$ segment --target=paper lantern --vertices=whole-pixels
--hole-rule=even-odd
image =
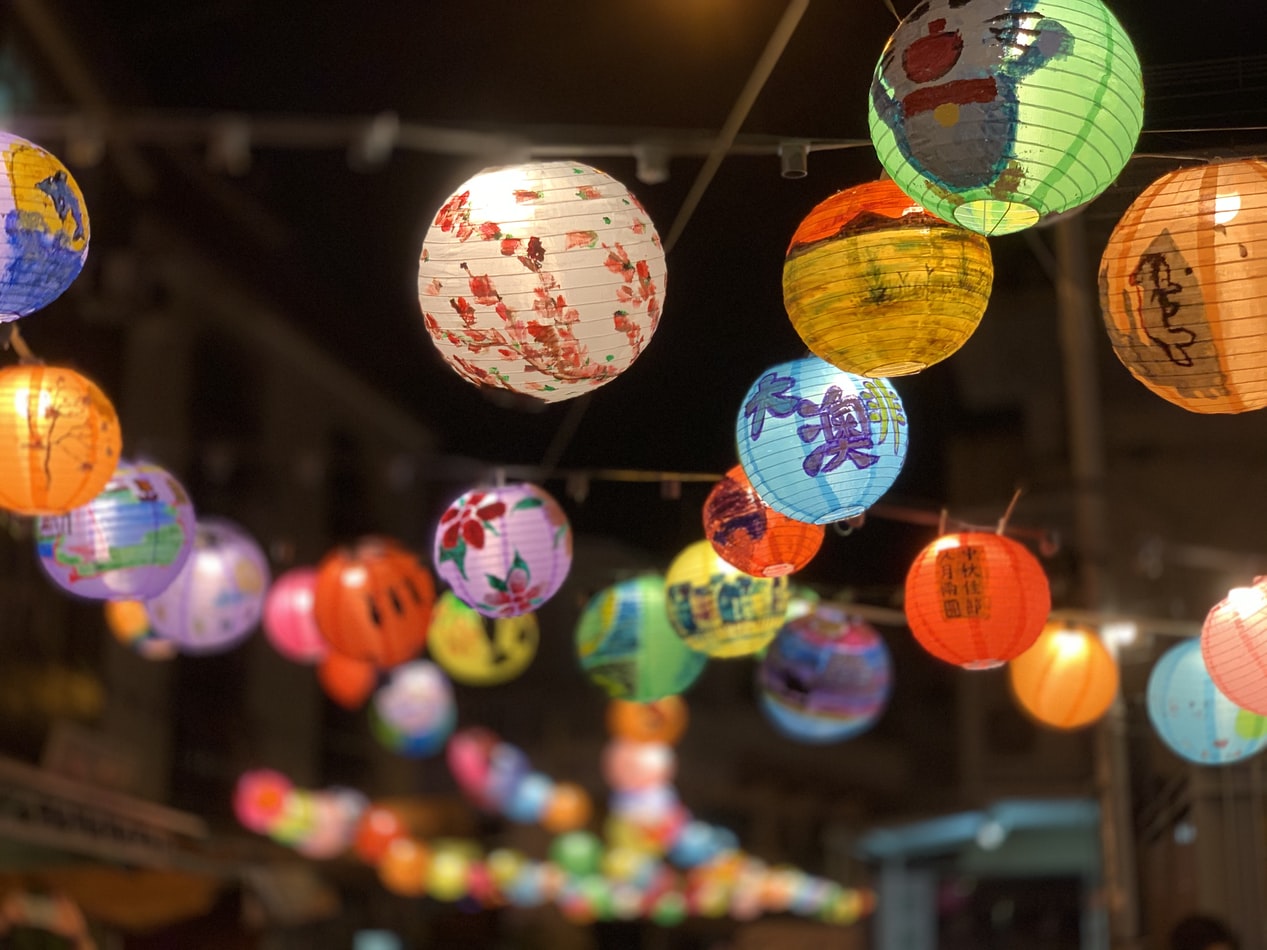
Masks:
[[[836,368],[815,356],[771,366],[749,389],[742,402],[737,421],[737,444],[740,463],[760,498],[779,513],[802,522],[821,524],[844,520],[862,513],[890,488],[900,472],[907,452],[907,422],[901,399],[886,379],[866,379]]]
[[[0,245],[0,323],[20,318],[45,307],[63,293],[81,272],[88,250],[90,235],[89,220],[80,188],[64,165],[41,147],[11,133],[0,131],[0,155],[3,159],[3,173],[0,177],[0,214],[3,218],[5,239]]]
[[[377,686],[378,668],[370,662],[347,657],[329,650],[318,663],[317,672],[318,681],[326,695],[339,705],[349,710],[361,708]]]
[[[421,757],[434,754],[444,746],[456,724],[456,706],[451,686],[441,670],[430,661],[413,661],[399,666],[392,671],[386,683],[377,690],[371,704],[371,727],[376,737],[389,749],[408,756]]]
[[[105,601],[104,610],[107,627],[118,642],[146,660],[163,661],[173,659],[178,653],[177,645],[155,634],[145,604],[140,601]]]
[[[1096,633],[1086,627],[1065,622],[1048,623],[1034,644],[1008,664],[1009,680],[1013,694],[1022,709],[1042,724],[1062,729],[1075,729],[1097,721],[1109,710],[1117,694],[1119,683],[1119,671],[1116,661]]]
[[[1027,651],[1041,633],[1051,608],[1049,585],[1041,564],[1023,545],[1000,534],[970,531],[940,536],[920,553],[908,571],[905,586],[905,613],[912,632],[923,648],[943,661],[973,670],[995,668]]]
[[[167,470],[153,464],[120,462],[103,490],[90,501],[61,515],[44,516],[36,520],[35,537],[38,559],[47,576],[64,590],[89,599],[141,599],[158,595],[174,580],[192,550],[195,525],[194,509],[182,485]]]
[[[755,576],[774,577],[792,573],[805,567],[820,549],[825,533],[823,526],[797,521],[779,513],[763,502],[752,486],[741,465],[735,465],[712,489],[706,499],[702,510],[705,535],[722,558],[740,570]]]
[[[1140,65],[1128,35],[1100,0],[935,0],[917,5],[893,33],[877,65],[871,87],[869,106],[871,137],[881,164],[902,190],[939,217],[987,235],[1002,235],[1030,227],[1051,215],[1084,205],[1106,190],[1132,155],[1143,122],[1143,90]]]
[[[379,878],[384,887],[396,895],[407,897],[419,897],[427,893],[427,878],[433,858],[431,850],[424,843],[403,835],[392,839],[383,852],[377,864]]]
[[[592,816],[592,804],[587,792],[577,784],[569,782],[560,782],[555,784],[552,794],[546,803],[540,819],[542,827],[556,834],[577,830],[585,826]]]
[[[277,771],[269,769],[254,769],[241,774],[235,786],[233,804],[235,816],[244,827],[259,834],[268,834],[282,814],[286,800],[293,790],[293,786],[289,779]]]
[[[391,668],[416,656],[423,648],[435,598],[433,577],[414,555],[390,539],[369,537],[348,548],[338,548],[326,555],[319,564],[314,596],[314,615],[320,632],[332,650],[351,658],[370,662],[381,668]]]
[[[456,596],[484,615],[495,617],[515,616],[534,611],[555,594],[567,576],[572,560],[572,534],[568,519],[553,497],[533,484],[522,484],[468,491],[452,503],[441,516],[434,540],[434,561],[438,575],[451,586]]]
[[[1135,378],[1157,395],[1190,411],[1201,413],[1237,413],[1267,406],[1267,163],[1254,159],[1181,168],[1150,184],[1129,207],[1111,233],[1102,256],[1100,275],[1101,308],[1114,352]]]
[[[671,695],[649,702],[637,702],[615,699],[608,703],[606,718],[607,729],[613,737],[638,742],[653,742],[673,745],[677,743],[685,731],[689,717],[687,705],[680,696]]]
[[[200,654],[221,652],[235,646],[252,633],[259,622],[270,579],[270,571],[266,557],[259,545],[242,527],[226,519],[210,517],[197,519],[192,553],[173,582],[158,596],[145,602],[156,633],[175,643],[183,653]]]
[[[1150,673],[1146,690],[1147,711],[1155,731],[1165,745],[1182,758],[1202,765],[1224,765],[1245,759],[1258,753],[1267,745],[1267,718],[1240,708],[1218,690],[1206,669],[1198,640],[1193,638],[1181,642],[1167,650],[1158,660]]]
[[[684,692],[697,678],[707,662],[707,657],[686,647],[667,619],[664,579],[655,575],[645,575],[619,582],[601,591],[591,599],[582,612],[575,631],[575,644],[580,664],[586,675],[613,698],[645,702]]]
[[[711,656],[725,658],[753,654],[766,646],[782,626],[790,597],[787,577],[754,577],[739,570],[721,558],[707,539],[690,544],[671,563],[665,578],[665,598],[670,622],[689,648]]]
[[[594,833],[587,831],[579,830],[565,833],[556,837],[549,845],[549,859],[571,875],[585,875],[597,873],[604,853],[604,844]]]
[[[523,673],[535,656],[540,638],[539,627],[535,615],[531,613],[489,621],[459,599],[449,590],[438,598],[428,631],[427,648],[432,658],[455,681],[472,686],[490,686],[509,682]]]
[[[664,255],[657,232],[641,204],[622,184],[597,169],[575,162],[555,161],[487,169],[461,185],[437,213],[424,238],[418,275],[418,292],[426,328],[441,355],[458,374],[473,384],[504,389],[550,402],[576,397],[616,378],[634,362],[656,330],[666,290]]]
[[[382,859],[392,842],[407,837],[408,829],[405,822],[394,809],[381,805],[372,804],[362,812],[355,826],[352,843],[353,850],[357,857],[367,864],[376,866]]]
[[[297,663],[308,664],[318,663],[328,654],[329,649],[316,624],[314,613],[316,569],[311,567],[297,567],[287,571],[273,582],[265,599],[262,622],[263,631],[271,644],[282,656]]]
[[[0,367],[0,507],[30,516],[62,514],[91,500],[107,485],[119,462],[121,434],[114,406],[96,385],[71,369],[33,364]]]
[[[1209,611],[1203,625],[1200,641],[1205,666],[1218,689],[1237,706],[1260,715],[1267,715],[1267,577],[1257,577],[1251,586],[1232,589],[1227,596]]]
[[[635,741],[624,739],[615,739],[605,746],[601,761],[601,772],[608,787],[616,791],[635,791],[671,783],[676,771],[676,756],[671,746],[664,743]]]
[[[843,605],[819,604],[812,612],[783,626],[759,665],[757,677],[761,709],[781,733],[797,741],[812,743],[832,743],[854,737],[869,729],[881,717],[891,692],[892,666],[887,646],[876,630],[864,621],[851,616]]]
[[[887,377],[917,373],[955,353],[975,331],[986,309],[993,282],[992,256],[986,238],[942,220],[908,197],[893,181],[887,179],[846,189],[819,203],[801,223],[792,237],[783,269],[783,301],[793,326],[811,352],[837,367],[862,376]]]

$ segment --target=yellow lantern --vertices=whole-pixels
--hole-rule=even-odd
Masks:
[[[1119,683],[1118,665],[1097,635],[1087,627],[1061,622],[1047,624],[1033,646],[1008,664],[1009,681],[1016,699],[1023,709],[1041,723],[1061,729],[1073,729],[1095,722],[1107,712],[1117,694]]]
[[[535,615],[531,613],[488,620],[462,601],[451,591],[446,591],[437,600],[428,631],[427,647],[433,660],[454,680],[465,685],[490,686],[508,682],[523,673],[535,656],[539,642],[539,628]]]

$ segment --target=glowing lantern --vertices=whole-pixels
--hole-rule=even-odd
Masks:
[[[1257,577],[1252,586],[1232,589],[1227,596],[1210,610],[1203,625],[1200,641],[1205,667],[1219,690],[1237,706],[1260,715],[1267,715],[1267,577]]]
[[[819,524],[844,520],[862,513],[890,488],[900,472],[907,452],[907,423],[901,399],[886,379],[866,379],[836,368],[816,357],[808,357],[772,366],[747,390],[737,420],[737,444],[740,463],[760,498],[778,512],[797,521]]]
[[[1040,723],[1062,729],[1074,729],[1094,722],[1107,713],[1117,693],[1120,678],[1117,663],[1099,637],[1088,628],[1062,622],[1048,624],[1031,647],[1008,664],[1009,681],[1014,695],[1020,706]]]
[[[174,659],[178,652],[176,645],[155,634],[147,611],[142,601],[105,601],[104,610],[107,627],[118,642],[147,660],[158,661]]]
[[[737,464],[711,490],[703,506],[704,533],[722,558],[745,573],[757,576],[774,577],[792,573],[805,567],[819,551],[825,534],[824,527],[794,520],[772,509],[760,499],[741,466]]]
[[[1126,367],[1146,388],[1172,403],[1197,413],[1235,413],[1267,407],[1267,162],[1251,159],[1179,169],[1156,180],[1137,197],[1116,225],[1102,254],[1100,278],[1101,308],[1114,352]]]
[[[1143,122],[1143,91],[1140,64],[1127,34],[1100,0],[933,0],[918,5],[893,33],[877,65],[869,94],[871,137],[882,166],[903,190],[937,216],[984,234],[1002,235],[1027,228],[1054,214],[1082,206],[1103,192],[1117,177],[1134,150]]]
[[[400,896],[413,897],[421,896],[427,892],[427,880],[433,856],[425,844],[412,838],[403,835],[390,841],[377,864],[377,868],[380,879],[385,888]]]
[[[456,708],[452,689],[447,679],[436,665],[427,661],[414,661],[402,665],[393,670],[388,680],[375,694],[371,706],[371,726],[377,738],[387,747],[402,754],[417,757],[430,755],[440,750],[456,725]]]
[[[986,238],[942,220],[911,199],[891,180],[881,180],[839,192],[817,205],[794,232],[783,269],[783,301],[794,328],[812,352],[833,365],[859,375],[889,377],[919,372],[955,353],[975,331],[986,309],[993,281],[992,257]]]
[[[406,837],[408,830],[403,820],[397,812],[385,806],[372,804],[363,810],[354,830],[352,844],[355,854],[364,862],[371,865],[377,865],[381,860],[393,841]]]
[[[320,631],[332,650],[351,658],[370,662],[381,668],[390,668],[411,659],[423,649],[435,597],[434,583],[430,574],[412,553],[387,538],[365,538],[352,548],[338,548],[327,555],[318,566],[313,613]]]
[[[664,580],[653,574],[618,582],[595,595],[582,612],[575,631],[576,649],[583,671],[613,698],[645,702],[683,692],[695,681],[707,662],[707,657],[685,646],[670,624],[666,611]]]
[[[1156,733],[1166,746],[1182,758],[1202,765],[1224,765],[1258,754],[1267,744],[1267,718],[1240,708],[1218,690],[1206,669],[1198,641],[1194,637],[1168,649],[1155,664],[1149,676],[1146,692],[1147,711]]]
[[[669,620],[688,647],[710,656],[726,658],[756,653],[768,644],[783,624],[790,597],[787,577],[754,577],[735,568],[720,557],[707,539],[688,545],[672,562],[666,574],[665,594]]]
[[[11,321],[44,308],[64,292],[81,272],[89,248],[90,226],[81,191],[65,166],[41,147],[10,133],[0,131],[0,158],[4,159],[0,175],[0,216],[4,223],[5,240],[0,245],[0,323]]]
[[[587,875],[596,873],[599,869],[604,851],[603,842],[592,832],[579,830],[565,833],[555,838],[549,846],[549,856],[551,861],[572,875]]]
[[[606,717],[607,728],[613,737],[638,742],[662,743],[668,745],[676,745],[685,731],[689,716],[686,702],[679,696],[671,695],[649,702],[633,702],[619,699],[609,702]]]
[[[532,613],[494,619],[491,624],[475,610],[463,602],[451,591],[446,591],[437,599],[427,636],[427,648],[432,658],[452,679],[465,685],[486,686],[508,682],[523,673],[534,657],[539,643],[539,627]]]
[[[236,817],[245,828],[260,834],[268,834],[283,814],[286,801],[294,789],[290,780],[280,773],[270,769],[256,769],[241,773],[236,784],[233,799],[233,806]]]
[[[638,357],[657,327],[665,290],[664,255],[657,232],[642,206],[624,186],[601,171],[579,163],[555,161],[487,169],[461,185],[438,212],[424,239],[418,273],[418,292],[426,328],[441,355],[459,375],[473,384],[501,388],[551,402],[578,396],[619,376]]]
[[[145,602],[156,633],[177,644],[181,652],[195,654],[220,652],[235,646],[253,632],[260,619],[270,579],[270,572],[266,556],[256,541],[238,525],[223,518],[199,518],[196,525],[193,551],[174,581],[158,596]]]
[[[572,557],[572,533],[567,517],[553,497],[535,485],[524,483],[510,486],[469,491],[452,503],[442,515],[434,539],[434,561],[439,577],[450,585],[457,597],[481,613],[493,617],[516,616],[536,610],[558,591],[569,571]]]
[[[920,553],[908,571],[905,586],[905,613],[913,635],[928,652],[945,661],[972,670],[994,668],[1020,655],[1032,645],[1042,631],[1051,608],[1049,583],[1040,563],[1023,545],[1000,534],[972,531],[940,536]]]
[[[603,752],[601,763],[602,774],[607,785],[615,791],[636,791],[656,786],[663,786],[672,781],[676,768],[676,757],[671,746],[663,743],[634,741],[623,739],[617,739],[608,743]]]
[[[107,485],[118,464],[122,438],[114,406],[94,383],[71,369],[25,363],[0,369],[0,507],[25,515],[57,515],[88,503]]]
[[[312,567],[298,567],[285,572],[273,582],[265,599],[262,623],[263,630],[268,640],[281,655],[297,663],[310,664],[320,662],[329,652],[328,646],[317,627],[313,613],[317,572]]]
[[[377,668],[370,662],[347,657],[330,650],[319,662],[317,669],[318,681],[326,695],[339,705],[347,709],[356,709],[361,707],[369,697],[377,684],[378,674]]]
[[[541,824],[546,830],[559,834],[580,829],[588,823],[592,814],[592,804],[588,795],[581,786],[568,782],[555,783],[552,793],[546,803],[540,819]]]

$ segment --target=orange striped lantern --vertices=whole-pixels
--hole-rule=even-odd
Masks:
[[[1267,162],[1251,159],[1178,169],[1155,181],[1132,203],[1113,230],[1102,257],[1100,275],[1101,308],[1114,352],[1135,378],[1162,398],[1197,413],[1235,413],[1267,407]]]
[[[1116,697],[1120,678],[1117,663],[1096,633],[1085,626],[1063,622],[1049,623],[1032,646],[1008,664],[1009,681],[1015,698],[1022,709],[1042,724],[1061,729],[1074,729],[1094,723],[1107,712]]]
[[[1267,577],[1257,577],[1251,586],[1232,589],[1227,596],[1210,610],[1204,622],[1200,639],[1203,661],[1218,690],[1238,707],[1260,715],[1267,715]]]
[[[735,465],[712,489],[703,506],[704,533],[717,553],[728,563],[753,576],[772,577],[793,573],[805,567],[819,551],[825,536],[825,526],[797,521],[772,509],[760,499],[741,465]]]
[[[887,377],[917,373],[955,353],[975,331],[985,311],[992,287],[993,265],[987,238],[936,217],[886,178],[841,191],[817,205],[802,222],[792,237],[783,269],[784,304],[794,328],[814,354],[837,367],[859,375]]]

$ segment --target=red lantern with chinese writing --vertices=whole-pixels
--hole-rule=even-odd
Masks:
[[[712,489],[703,506],[704,533],[718,554],[730,564],[751,575],[771,577],[793,573],[805,567],[819,551],[825,535],[825,528],[821,525],[797,521],[774,510],[760,499],[741,465],[735,465]]]

